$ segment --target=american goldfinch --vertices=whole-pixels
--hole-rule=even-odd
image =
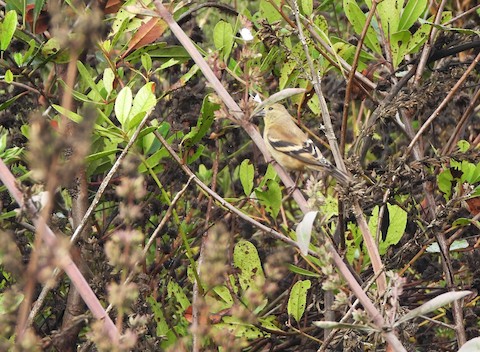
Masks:
[[[350,177],[330,163],[322,154],[318,148],[313,142],[294,122],[291,116],[284,106],[280,104],[273,104],[265,108],[263,112],[265,125],[263,135],[266,146],[273,158],[283,167],[289,170],[301,171],[307,169],[325,171],[335,178],[338,182],[344,185],[348,184]]]

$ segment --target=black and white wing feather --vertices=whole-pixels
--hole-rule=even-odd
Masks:
[[[269,142],[272,147],[278,151],[286,154],[291,157],[304,162],[307,164],[314,166],[317,166],[329,169],[333,167],[333,166],[322,154],[318,148],[311,139],[306,139],[305,143],[299,144],[284,140],[269,138]]]

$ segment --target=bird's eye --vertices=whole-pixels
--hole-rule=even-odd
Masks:
[[[273,107],[269,107],[268,110],[271,111],[273,110]]]

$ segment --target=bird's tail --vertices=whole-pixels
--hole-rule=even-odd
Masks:
[[[333,165],[331,165],[328,169],[329,174],[337,180],[337,182],[344,186],[347,186],[352,180],[351,176],[347,174],[348,173],[342,171]]]

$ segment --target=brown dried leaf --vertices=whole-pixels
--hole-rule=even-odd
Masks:
[[[121,58],[123,58],[130,54],[134,50],[153,42],[162,36],[168,26],[166,22],[159,18],[151,18],[148,22],[144,23],[137,31],[130,41],[128,48]]]

